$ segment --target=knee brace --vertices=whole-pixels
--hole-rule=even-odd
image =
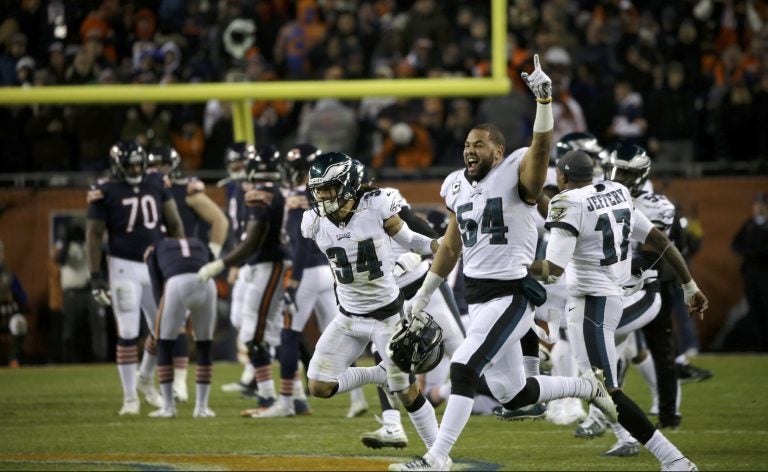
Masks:
[[[505,408],[509,410],[515,410],[522,407],[536,403],[540,395],[540,386],[534,377],[526,379],[526,384],[521,391],[519,391],[515,397],[504,405]]]
[[[474,370],[465,365],[457,363],[452,363],[450,367],[451,394],[461,395],[470,398],[474,398],[476,393],[477,388],[479,381],[479,376]]]
[[[269,346],[265,341],[259,343],[247,342],[246,346],[248,350],[250,360],[254,367],[269,365],[271,361]]]

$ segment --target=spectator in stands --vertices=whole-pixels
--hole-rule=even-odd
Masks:
[[[355,110],[343,102],[337,99],[322,99],[312,104],[307,104],[302,114],[302,119],[298,134],[298,142],[305,142],[314,144],[318,149],[340,152],[350,155],[355,155],[358,132],[358,124]],[[327,80],[338,80],[343,78],[343,70],[338,66],[332,66],[327,69],[323,77]]]
[[[643,100],[641,94],[635,91],[629,81],[625,80],[619,80],[614,87],[614,111],[611,124],[607,132],[608,135],[615,144],[634,144],[644,146],[645,135],[648,124],[644,117],[643,106]]]
[[[571,133],[587,131],[587,124],[581,106],[570,93],[571,73],[572,58],[566,49],[557,46],[548,49],[543,56],[544,66],[552,80],[552,95],[553,101],[552,108],[554,121],[553,142],[557,142],[564,136]],[[556,150],[553,146],[552,157],[556,156]],[[524,102],[531,103],[527,95]]]
[[[62,85],[66,83],[66,74],[68,65],[66,57],[64,44],[60,41],[57,41],[50,44],[48,48],[48,63],[46,69],[49,73],[51,85]]]
[[[715,137],[716,157],[723,161],[739,161],[750,160],[755,157],[755,137],[756,132],[764,133],[764,130],[755,130],[753,117],[756,111],[752,106],[752,94],[744,82],[740,82],[726,88],[725,94],[716,110],[714,120],[716,124]]]
[[[403,170],[414,170],[428,168],[434,158],[429,132],[423,127],[415,123],[396,122],[390,129],[388,135],[384,140],[381,152],[374,156],[371,166],[376,169],[384,166],[393,167]]]
[[[5,46],[5,52],[0,57],[0,86],[6,86],[17,85],[16,79],[17,71],[17,62],[27,53],[27,37],[23,33],[17,32],[10,36]]]
[[[690,175],[690,166],[694,158],[694,138],[696,122],[695,103],[695,96],[686,80],[684,67],[680,63],[672,62],[666,68],[664,86],[650,93],[647,109],[647,114],[649,126],[648,133],[649,138],[648,145],[649,150],[655,157],[654,166],[661,164],[661,166],[682,163],[686,164],[687,175]]]
[[[142,102],[139,106],[130,108],[126,115],[126,120],[123,126],[121,134],[121,139],[130,140],[134,140],[146,149],[156,148],[169,145],[170,143],[170,128],[171,116],[169,112],[154,102]]]
[[[768,351],[768,195],[764,192],[760,192],[754,198],[751,218],[744,223],[732,242],[732,249],[743,258],[741,269],[743,277],[747,301],[749,305],[749,315],[754,333],[756,334],[759,350],[764,352]]]
[[[515,80],[509,94],[501,96],[494,96],[484,97],[480,102],[477,121],[493,123],[501,129],[506,141],[506,148],[515,149],[528,144],[530,140],[530,127],[525,125],[533,119],[535,107],[527,94],[527,87],[524,93]],[[456,131],[454,139],[454,149],[450,152],[454,155],[450,158],[452,165],[457,164],[456,157],[461,155],[461,151],[455,145],[459,143],[456,137],[461,136],[461,143],[463,149],[463,139],[467,133]],[[452,121],[465,121],[466,115],[462,117],[461,113],[467,111],[471,114],[471,110],[463,109],[464,103],[454,103],[458,108],[454,107],[453,112],[450,116]],[[465,128],[466,123],[460,127]]]

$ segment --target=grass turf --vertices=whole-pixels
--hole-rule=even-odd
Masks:
[[[121,389],[114,365],[35,367],[0,371],[0,470],[158,470],[166,466],[147,465],[145,458],[168,455],[164,463],[179,469],[193,469],[196,455],[275,456],[273,463],[241,464],[237,468],[283,468],[279,456],[321,456],[302,465],[293,464],[287,467],[317,470],[326,456],[359,457],[369,456],[399,461],[425,452],[414,430],[403,412],[410,443],[406,450],[368,450],[358,441],[359,434],[379,427],[372,417],[376,396],[373,386],[366,386],[366,396],[373,409],[355,420],[344,417],[350,401],[346,395],[326,400],[311,399],[314,415],[279,419],[242,419],[238,411],[252,406],[252,402],[220,390],[220,386],[239,377],[240,368],[237,364],[215,364],[210,404],[217,418],[193,420],[194,372],[190,369],[190,402],[178,406],[179,417],[166,421],[145,416],[153,409],[144,402],[140,417],[119,417],[116,413],[121,403]],[[694,363],[714,371],[716,376],[702,383],[683,385],[683,428],[665,434],[703,470],[768,470],[768,400],[764,394],[768,381],[768,356],[747,355],[699,356]],[[615,442],[612,433],[591,441],[572,438],[573,427],[557,426],[544,422],[500,422],[493,418],[472,416],[452,453],[456,468],[491,468],[494,463],[504,470],[658,470],[658,462],[644,449],[638,457],[621,459],[599,457]],[[630,370],[625,390],[647,411],[650,396],[634,371]],[[214,468],[232,468],[225,461]],[[190,455],[182,463],[176,455]],[[77,458],[71,463],[55,460]]]

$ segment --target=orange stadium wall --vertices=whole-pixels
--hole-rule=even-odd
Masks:
[[[695,203],[704,231],[704,244],[693,261],[694,274],[699,285],[710,297],[710,308],[704,321],[697,321],[702,346],[706,347],[726,320],[729,311],[743,296],[742,280],[739,271],[740,259],[729,250],[731,240],[742,223],[751,216],[751,201],[757,191],[768,191],[768,177],[754,178],[726,178],[674,179],[656,183],[656,188],[670,196],[687,214]],[[85,189],[2,189],[0,193],[0,238],[5,244],[7,266],[17,274],[29,297],[32,314],[30,321],[30,332],[24,350],[37,357],[44,354],[47,347],[36,328],[38,310],[47,307],[58,309],[61,303],[60,292],[54,283],[57,279],[56,267],[51,258],[50,235],[51,214],[58,212],[85,211]],[[439,196],[440,181],[399,182],[395,184],[412,205],[441,207]],[[222,189],[209,187],[209,195],[222,206],[225,198]]]

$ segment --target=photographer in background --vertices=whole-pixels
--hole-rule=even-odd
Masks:
[[[105,309],[96,305],[92,299],[90,287],[90,276],[86,255],[84,222],[73,219],[67,227],[62,239],[57,242],[56,263],[60,266],[61,286],[63,294],[62,323],[63,361],[67,363],[96,362],[106,362],[107,348],[107,341],[105,315]]]

